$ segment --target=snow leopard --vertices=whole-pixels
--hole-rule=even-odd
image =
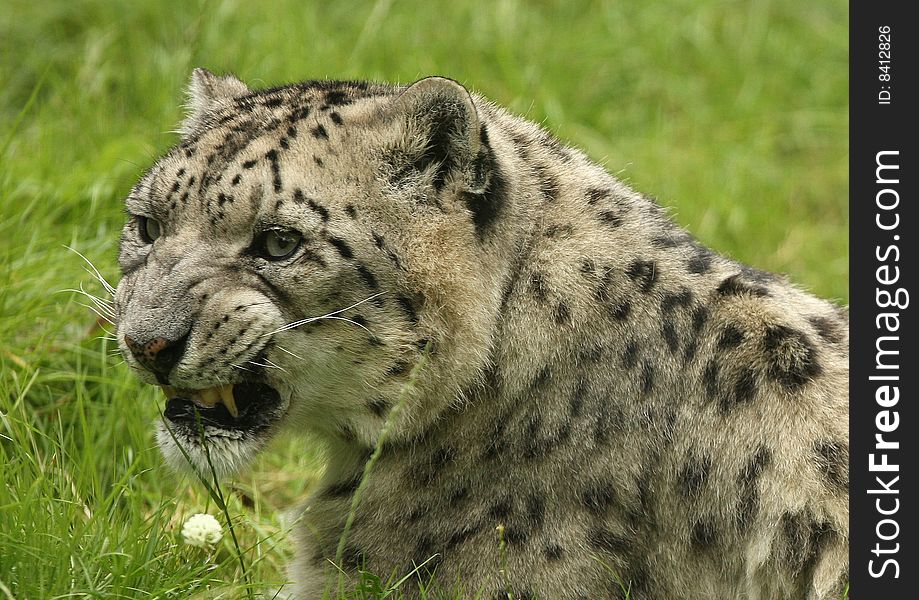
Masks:
[[[195,69],[189,85],[187,115],[178,128],[179,141],[144,174],[128,195],[119,259],[123,276],[116,290],[117,336],[126,361],[143,382],[161,387],[167,399],[157,438],[168,463],[233,473],[244,467],[280,430],[305,435],[324,449],[325,471],[302,510],[290,572],[292,598],[322,598],[330,577],[406,577],[400,591],[408,598],[443,590],[452,597],[663,600],[680,598],[823,599],[843,597],[848,575],[848,318],[846,309],[815,297],[781,276],[743,265],[708,248],[674,222],[657,202],[628,187],[581,151],[451,79],[431,76],[407,85],[321,79],[253,91],[237,77]]]

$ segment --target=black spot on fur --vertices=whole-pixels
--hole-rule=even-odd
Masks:
[[[691,545],[693,549],[698,552],[709,552],[715,549],[719,540],[719,533],[713,522],[709,520],[703,519],[696,522],[693,526],[691,534]]]
[[[589,188],[586,193],[587,202],[589,205],[593,205],[605,198],[609,197],[612,193],[611,189],[601,188]]]
[[[817,350],[804,333],[782,325],[776,325],[768,328],[764,338],[764,345],[769,361],[768,375],[773,379],[790,391],[795,391],[822,373],[822,369],[817,359]]]
[[[612,269],[604,269],[604,275],[595,293],[597,300],[606,306],[610,317],[618,321],[626,320],[631,310],[631,302],[627,299],[618,297],[617,291],[621,285],[616,279]]]
[[[678,308],[686,308],[691,305],[693,296],[691,291],[687,288],[682,288],[679,292],[675,293],[669,292],[664,295],[661,301],[661,311],[666,314]]]
[[[257,163],[257,161],[255,160],[248,160],[242,163],[242,167],[245,169],[250,169],[254,167]]]
[[[631,303],[627,300],[623,300],[609,307],[609,311],[610,317],[618,321],[622,321],[627,318],[631,311]]]
[[[544,553],[548,561],[555,561],[559,560],[564,556],[565,552],[563,547],[556,543],[550,543],[544,548]]]
[[[638,357],[638,345],[636,341],[632,340],[627,345],[623,355],[623,365],[630,370],[634,368],[637,363]]]
[[[488,516],[498,521],[506,521],[511,516],[513,508],[511,500],[507,495],[493,502],[488,509]]]
[[[268,108],[276,108],[280,106],[283,102],[283,98],[279,96],[275,96],[269,97],[264,101],[264,106]]]
[[[610,440],[610,434],[622,430],[624,419],[621,409],[611,402],[602,402],[595,414],[595,418],[593,434],[593,440],[598,445],[602,445],[606,443]]]
[[[741,371],[736,380],[731,395],[722,395],[721,400],[721,409],[725,413],[742,404],[748,403],[755,399],[757,391],[757,385],[755,373],[751,367],[745,367]]]
[[[569,322],[570,324],[571,316],[570,310],[567,304],[563,300],[557,304],[555,312],[555,320],[558,325],[567,325]]]
[[[534,168],[539,184],[539,188],[545,201],[551,203],[557,200],[559,193],[559,185],[557,179],[551,174],[547,168],[541,165],[536,165]]]
[[[410,362],[402,361],[396,361],[387,371],[387,376],[398,376],[403,374],[407,372],[411,366]]]
[[[357,271],[359,275],[366,285],[373,290],[379,289],[379,285],[376,278],[372,272],[363,264],[359,264],[357,267]]]
[[[333,111],[334,112],[330,112],[329,116],[333,123],[337,125],[341,125],[343,122],[341,115],[337,112]]]
[[[703,488],[709,479],[712,463],[711,458],[707,456],[698,456],[691,454],[690,455],[680,472],[677,479],[678,489],[680,494],[684,499],[692,501],[696,500],[700,495]]]
[[[177,181],[173,183],[173,184],[166,196],[167,201],[172,198],[172,197],[180,188],[180,183]]]
[[[640,290],[644,293],[650,292],[657,280],[659,275],[654,261],[635,260],[629,266],[626,272],[627,276],[638,285]]]
[[[309,116],[310,112],[310,107],[307,105],[303,105],[293,109],[288,117],[289,122],[294,122],[305,119]]]
[[[482,529],[482,525],[475,523],[471,523],[465,525],[451,533],[451,534],[446,543],[446,549],[448,550],[466,542],[474,535]]]
[[[706,366],[703,376],[703,380],[708,400],[716,400],[718,396],[718,364],[712,359]]]
[[[330,217],[329,210],[311,198],[307,198],[306,201],[310,209],[317,213],[320,217],[323,222],[328,222]]]
[[[603,268],[603,276],[595,292],[595,295],[598,301],[604,304],[610,303],[614,295],[614,290],[617,289],[614,272],[608,268]],[[593,267],[592,262],[590,267]]]
[[[582,378],[577,383],[569,399],[569,417],[573,419],[578,417],[580,415],[587,392],[587,382]]]
[[[534,271],[531,276],[530,281],[530,290],[537,301],[542,302],[546,301],[548,293],[548,289],[545,275],[540,271]]]
[[[647,395],[652,390],[654,383],[655,371],[654,366],[651,360],[646,359],[643,363],[641,377],[641,387],[643,395]]]
[[[740,345],[744,339],[744,335],[735,325],[727,325],[721,333],[717,345],[719,350],[724,350],[734,348]]]
[[[526,524],[528,528],[538,531],[542,528],[545,522],[546,504],[545,506],[544,494],[539,493],[529,494],[526,500],[525,507],[525,514]]]
[[[328,241],[333,245],[341,256],[345,259],[349,259],[353,258],[353,252],[349,245],[343,239],[335,237],[330,237]]]
[[[325,93],[325,104],[332,106],[341,106],[349,104],[353,101],[344,90],[331,90]]]
[[[685,362],[691,362],[695,357],[699,347],[701,332],[708,319],[708,309],[704,306],[698,306],[693,310],[692,317],[692,321],[690,338],[685,350],[684,357]]]
[[[587,533],[587,541],[589,546],[595,550],[615,555],[627,555],[630,550],[630,542],[624,537],[614,533],[607,528],[599,527],[591,527]]]
[[[748,284],[742,280],[740,275],[734,275],[724,279],[717,288],[717,292],[723,296],[746,295],[751,295],[757,297],[764,297],[769,296],[769,291],[764,287],[757,285]]]
[[[320,167],[323,167],[324,164],[322,159],[314,154],[313,159],[315,164]]]
[[[610,482],[599,482],[588,485],[581,493],[581,504],[596,516],[602,516],[613,504],[615,500],[615,494]]]
[[[767,284],[775,281],[779,278],[775,274],[764,271],[745,265],[740,265],[741,274],[746,280],[761,284]]]
[[[328,134],[325,128],[321,123],[311,128],[310,132],[313,137],[317,139],[323,139],[328,140],[329,138]]]
[[[687,264],[687,267],[690,273],[697,274],[704,274],[710,271],[713,260],[713,255],[708,249],[701,246],[696,246],[696,254],[690,258]]]
[[[530,537],[530,532],[518,524],[512,524],[505,527],[504,538],[508,544],[518,546],[527,542]]]
[[[346,214],[352,219],[356,219],[357,217],[357,213],[356,209],[352,204],[348,204],[347,206],[346,204],[345,210]]]
[[[821,338],[825,341],[831,344],[838,344],[842,342],[844,338],[842,329],[838,323],[825,317],[816,316],[808,319],[809,322]]]
[[[760,503],[758,485],[758,480],[771,461],[771,453],[762,445],[753,456],[745,465],[738,475],[737,480],[739,488],[739,497],[736,517],[738,530],[743,534],[751,528],[759,512]]]
[[[669,317],[665,317],[666,320],[662,321],[661,328],[661,332],[669,350],[672,353],[677,353],[679,346],[679,339],[674,322]]]
[[[785,547],[781,551],[780,560],[796,574],[810,571],[826,544],[835,534],[828,523],[816,521],[810,514],[803,513],[785,513],[782,518],[782,529],[785,539]]]
[[[623,219],[619,215],[614,212],[609,210],[604,210],[606,211],[601,211],[598,215],[598,217],[602,222],[611,227],[617,227],[621,225]]]
[[[771,462],[772,459],[770,450],[764,446],[760,446],[752,457],[744,466],[738,476],[738,483],[742,485],[755,485],[759,478]]]
[[[847,491],[849,482],[848,451],[844,444],[832,441],[823,441],[815,444],[814,448],[817,458],[817,465],[820,471],[831,487],[841,493]]]
[[[414,305],[410,299],[403,295],[396,296],[396,301],[405,313],[411,323],[415,324],[418,323],[419,319],[417,311]]]
[[[522,455],[528,460],[533,460],[542,459],[555,449],[558,440],[553,438],[542,431],[542,420],[538,413],[530,417],[526,427],[527,434],[523,440]],[[567,430],[565,434],[567,437]]]
[[[265,156],[269,161],[272,174],[273,189],[277,193],[281,191],[282,187],[282,183],[280,173],[280,168],[278,160],[278,154],[276,150],[272,149],[267,152]]]
[[[238,185],[241,181],[241,174],[236,174],[231,181],[231,185],[234,186]]]

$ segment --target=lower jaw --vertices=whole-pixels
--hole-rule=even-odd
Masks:
[[[169,398],[163,416],[176,426],[191,427],[196,431],[203,427],[211,427],[229,431],[246,432],[263,429],[271,425],[278,417],[283,403],[277,390],[261,382],[243,382],[233,386],[232,394],[235,398],[235,405],[231,408],[221,403],[215,403],[211,406],[200,406],[200,401],[194,402],[189,398],[178,395]]]

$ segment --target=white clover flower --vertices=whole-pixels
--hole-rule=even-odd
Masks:
[[[183,527],[182,534],[187,544],[200,547],[209,547],[218,543],[221,539],[223,534],[221,526],[215,517],[209,514],[200,514],[195,514],[188,518]]]

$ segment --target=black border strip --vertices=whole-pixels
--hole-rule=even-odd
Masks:
[[[850,484],[851,530],[850,545],[851,599],[891,599],[919,597],[919,533],[916,528],[919,443],[917,423],[917,376],[915,311],[907,297],[914,290],[919,264],[915,259],[916,204],[916,113],[919,109],[913,78],[916,72],[919,24],[906,14],[911,2],[853,0],[850,4],[850,404]],[[887,447],[878,448],[878,434]]]

